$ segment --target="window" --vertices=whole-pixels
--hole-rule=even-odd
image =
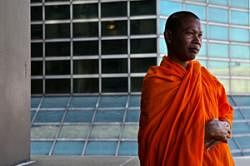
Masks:
[[[46,61],[46,75],[65,75],[70,74],[70,61]]]
[[[216,22],[227,23],[228,21],[228,11],[224,9],[216,8],[208,7],[208,20],[211,21]]]
[[[106,55],[109,54],[127,54],[127,40],[103,40],[102,43],[102,54]]]
[[[43,34],[42,25],[31,25],[31,39],[42,39],[43,38]]]
[[[250,65],[249,63],[235,62],[230,62],[230,64],[231,74],[235,76],[249,76],[250,74]]]
[[[209,60],[208,63],[208,67],[211,72],[216,75],[222,75],[226,76],[229,75],[229,66],[228,62],[220,61],[215,61]]]
[[[207,30],[209,40],[210,39],[224,40],[228,40],[228,29],[227,27],[215,26],[209,25]]]
[[[48,57],[55,56],[53,57],[60,56],[70,56],[70,43],[68,42],[48,42],[50,43],[45,43],[45,56]]]
[[[211,57],[217,57],[228,58],[228,45],[222,44],[220,44],[208,43],[208,56]]]
[[[198,16],[201,20],[206,20],[206,11],[205,6],[194,5],[188,4],[187,3],[186,8],[187,10],[192,12]]]
[[[131,77],[131,91],[134,92],[140,92],[142,87],[143,79],[143,77]]]
[[[43,62],[41,61],[32,61],[31,64],[31,73],[32,77],[34,75],[43,75]]]
[[[130,14],[131,16],[142,15],[155,15],[156,13],[156,1],[154,0],[149,0],[147,1],[130,1]]]
[[[56,6],[45,6],[45,16],[46,20],[50,20],[65,19],[69,19],[70,17],[70,9],[69,7],[71,6],[67,5],[60,5]]]
[[[46,24],[45,27],[45,37],[49,39],[54,38],[69,38],[70,36],[70,24]]]
[[[165,42],[165,39],[161,38],[158,40],[160,40],[159,44],[160,48],[160,53],[165,54],[167,54],[167,46]]]
[[[43,1],[41,0],[31,0],[31,3],[41,3]]]
[[[127,59],[103,59],[102,62],[102,73],[126,73],[128,72],[127,67]]]
[[[42,57],[43,55],[43,47],[42,43],[31,43],[31,57]]]
[[[249,42],[249,30],[247,29],[234,28],[230,28],[230,39],[234,41],[245,42]]]
[[[70,93],[70,79],[48,79],[46,80],[45,81],[45,93]]]
[[[248,1],[249,2],[248,0],[240,0],[234,1],[236,0],[231,0],[231,6],[234,7],[247,8],[249,7]]]
[[[131,33],[132,35],[141,34],[156,34],[156,20],[154,19],[151,19],[147,20],[131,20]]]
[[[131,72],[134,73],[145,73],[148,69],[151,66],[156,65],[156,60],[157,62],[156,58],[131,58]]]
[[[182,3],[176,2],[171,2],[164,0],[160,0],[160,14],[163,15],[164,15],[168,16],[175,12],[180,11],[182,9],[181,4]]]
[[[43,91],[43,80],[39,79],[32,79],[31,82],[31,93],[34,94],[41,94]]]
[[[32,7],[31,8],[31,21],[42,21],[42,6],[34,6]]]
[[[116,36],[127,35],[127,21],[104,21],[100,24],[102,24],[102,36]]]
[[[250,80],[234,79],[232,79],[231,82],[231,92],[234,93],[245,93],[250,92],[250,87],[249,89],[250,85]]]
[[[209,0],[209,3],[220,5],[228,5],[228,0]]]
[[[98,45],[98,41],[76,41],[78,42],[74,42],[73,45],[74,55],[80,56],[83,55],[98,55],[98,50],[99,52]]]
[[[97,3],[95,4],[87,4],[73,5],[73,15],[74,19],[92,18],[97,18],[98,16],[98,5]]]
[[[79,79],[75,79],[73,80],[74,88],[74,93],[92,93],[96,92],[97,94],[99,87],[99,79],[97,78],[81,78]]]
[[[74,60],[74,74],[97,74],[99,70],[98,59],[92,59],[88,60]]]
[[[236,11],[232,10],[231,13],[231,23],[234,24],[244,25],[248,25],[248,21],[249,23],[248,18],[249,20],[248,12]]]
[[[102,78],[102,92],[127,92],[128,90],[128,79],[127,77],[123,77],[121,78]]]
[[[114,2],[110,3],[102,3],[101,8],[101,16],[104,17],[118,17],[127,16],[127,2]]]
[[[250,53],[249,46],[234,45],[230,45],[230,56],[231,58],[248,59],[250,58],[250,55],[249,57]]]
[[[156,39],[154,38],[150,38],[152,39],[131,39],[131,53],[156,53]]]
[[[98,23],[96,22],[89,22],[87,23],[74,23],[73,26],[73,37],[98,37]]]

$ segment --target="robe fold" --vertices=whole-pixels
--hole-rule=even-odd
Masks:
[[[169,57],[164,57],[160,66],[154,66],[149,69],[144,79],[143,84],[141,102],[141,111],[138,138],[139,150],[138,152],[141,166],[233,166],[234,163],[227,143],[220,143],[207,150],[205,146],[204,138],[205,132],[205,124],[210,120],[214,119],[227,120],[231,126],[233,117],[233,110],[228,101],[223,85],[197,61],[190,61],[186,69],[178,63],[173,62]]]

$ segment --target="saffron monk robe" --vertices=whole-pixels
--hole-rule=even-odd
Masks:
[[[168,56],[165,56],[159,66],[150,67],[144,79],[143,84],[141,102],[141,110],[138,139],[139,147],[139,157],[141,166],[233,166],[234,162],[227,142],[231,137],[231,128],[233,116],[233,110],[228,101],[223,85],[204,67],[196,60],[194,60],[201,47],[202,39],[202,35],[200,21],[198,17],[192,13],[187,11],[181,11],[173,14],[167,19],[164,35],[168,50]]]

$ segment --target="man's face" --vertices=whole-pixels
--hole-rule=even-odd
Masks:
[[[172,54],[178,59],[182,61],[186,61],[193,60],[198,53],[201,47],[202,39],[202,35],[200,22],[199,20],[192,17],[187,17],[181,21],[181,26],[177,28],[175,32],[173,32],[172,41]]]

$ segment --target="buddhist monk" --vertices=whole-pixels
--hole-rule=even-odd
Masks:
[[[201,48],[202,40],[202,35],[200,19],[193,13],[186,11],[181,11],[170,15],[166,23],[164,35],[168,50],[168,54],[163,59],[160,66],[154,66],[150,67],[145,77],[143,82],[141,102],[141,111],[138,137],[139,149],[138,153],[141,166],[233,166],[234,162],[229,148],[228,141],[231,137],[231,131],[233,115],[233,110],[229,103],[223,86],[217,78],[198,62],[195,58]]]

